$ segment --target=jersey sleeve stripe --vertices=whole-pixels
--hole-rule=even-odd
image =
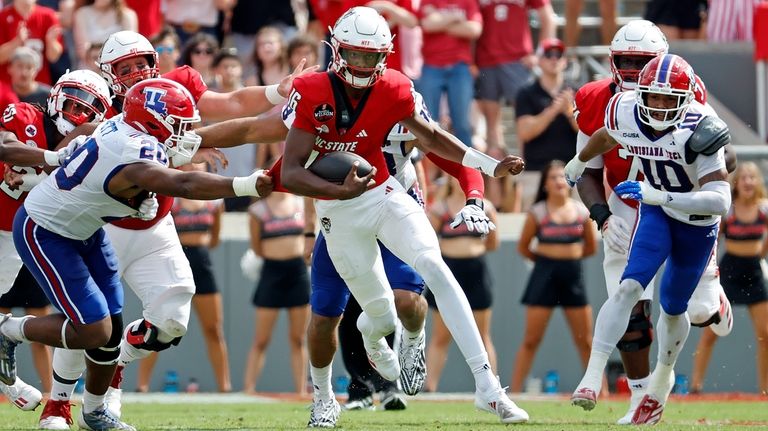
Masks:
[[[616,120],[617,111],[616,106],[617,108],[619,97],[613,97],[610,102],[608,110],[608,128],[612,130],[617,130],[617,118]]]

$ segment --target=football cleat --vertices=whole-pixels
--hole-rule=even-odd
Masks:
[[[110,386],[107,390],[105,397],[105,403],[108,409],[112,415],[119,419],[121,416],[121,400],[122,390]]]
[[[400,376],[400,380],[403,391],[407,394],[412,396],[418,394],[422,389],[424,385],[426,377],[425,338],[423,331],[417,340],[407,340],[405,334],[401,332],[399,354],[399,362],[401,369]]]
[[[407,407],[407,402],[403,394],[396,390],[390,390],[381,393],[380,400],[381,404],[384,410],[405,410]]]
[[[639,425],[650,425],[658,423],[660,421],[664,408],[664,404],[651,395],[645,395],[638,406],[632,418],[632,424]]]
[[[637,393],[632,393],[630,400],[630,405],[628,410],[626,414],[617,421],[617,425],[628,425],[632,424],[632,420],[635,412],[642,399],[644,396],[644,391],[637,391]]]
[[[733,317],[731,304],[721,287],[720,296],[720,308],[719,310],[720,322],[712,324],[710,327],[717,336],[722,337],[729,335],[731,333],[733,326]]]
[[[375,405],[374,407],[372,396],[368,396],[362,399],[348,400],[342,407],[343,410],[351,411],[354,410],[375,410]]]
[[[341,407],[335,398],[331,398],[330,400],[321,400],[316,392],[315,394],[311,408],[310,419],[307,426],[311,428],[333,428],[335,427],[340,415]]]
[[[381,339],[374,348],[369,350],[366,346],[366,351],[369,362],[374,369],[385,379],[394,382],[400,377],[401,372],[398,358],[394,351],[389,347],[384,339]]]
[[[585,387],[578,388],[571,396],[571,404],[582,408],[587,411],[594,409],[597,401],[597,397],[595,391]]]
[[[100,408],[89,413],[85,413],[82,409],[78,418],[78,424],[81,429],[93,431],[109,431],[113,430],[124,431],[136,431],[135,428],[117,419],[103,404]]]
[[[69,400],[53,400],[49,399],[45,405],[39,421],[38,428],[48,430],[69,430],[73,420],[71,414],[71,405]]]
[[[0,330],[0,382],[10,386],[16,382],[16,369],[15,348],[19,343],[2,334]],[[13,316],[9,314],[4,314],[0,313],[0,326]]]
[[[527,412],[519,407],[507,397],[506,388],[497,387],[489,391],[482,393],[478,391],[475,395],[475,406],[479,409],[497,415],[502,423],[523,423],[529,421],[529,416]]]
[[[6,385],[0,382],[0,391],[17,407],[22,410],[27,411],[35,410],[42,400],[42,393],[34,387],[24,382],[21,378],[17,377],[15,383],[12,385]]]

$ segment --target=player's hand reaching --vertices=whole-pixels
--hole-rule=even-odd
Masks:
[[[296,67],[293,72],[282,79],[278,85],[277,91],[282,97],[287,99],[290,94],[293,87],[293,82],[295,78],[301,75],[312,72],[317,71],[320,66],[316,65],[306,68],[304,68],[307,62],[306,58],[303,58]]]
[[[461,209],[459,213],[457,213],[450,225],[451,229],[455,229],[463,223],[466,224],[467,228],[470,232],[476,231],[486,236],[491,231],[496,229],[495,225],[490,219],[484,211],[483,208],[474,202],[470,203],[468,202],[466,206]],[[479,201],[481,206],[482,205],[482,201]]]
[[[507,155],[499,162],[494,172],[494,177],[502,177],[508,175],[517,175],[521,173],[525,168],[525,164],[524,160],[520,157],[512,155]]]
[[[574,187],[581,177],[586,167],[586,162],[582,162],[579,158],[577,153],[566,165],[564,169],[565,178],[570,187]]]
[[[623,199],[630,199],[635,200],[652,205],[662,205],[667,202],[667,193],[663,191],[655,189],[650,185],[644,182],[634,181],[625,181],[614,187],[614,192]]]
[[[136,214],[134,217],[146,221],[153,220],[156,216],[159,208],[159,204],[156,198],[154,193],[151,193],[149,197],[145,198],[140,205]]]
[[[342,192],[338,198],[340,200],[352,199],[362,194],[369,189],[375,186],[376,184],[375,180],[373,179],[376,173],[376,167],[372,168],[368,175],[361,177],[357,176],[357,170],[360,162],[354,162],[342,185]]]
[[[261,171],[262,173],[257,175],[256,185],[256,189],[258,193],[258,196],[262,197],[262,198],[267,196],[273,191],[274,187],[272,176],[266,174],[266,171]]]
[[[603,239],[606,245],[607,246],[614,251],[625,255],[628,251],[631,238],[631,229],[627,222],[622,218],[615,215],[610,215],[601,228]]]
[[[191,159],[191,163],[207,163],[212,172],[216,173],[220,164],[222,170],[228,166],[228,160],[225,154],[216,148],[199,148]]]

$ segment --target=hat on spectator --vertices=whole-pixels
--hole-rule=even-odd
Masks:
[[[560,39],[554,38],[548,38],[540,41],[539,46],[537,51],[537,55],[543,55],[547,51],[551,50],[556,49],[563,53],[566,51],[565,45]]]

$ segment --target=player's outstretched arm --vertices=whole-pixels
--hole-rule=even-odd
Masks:
[[[60,154],[55,151],[43,150],[39,148],[26,145],[19,141],[14,133],[6,131],[0,131],[0,162],[10,165],[25,167],[38,166],[59,166],[62,159],[67,155]]]
[[[57,150],[66,147],[73,140],[79,136],[90,136],[94,132],[98,125],[98,123],[92,122],[88,122],[80,125],[76,127],[59,142],[56,147]]]
[[[213,147],[222,148],[233,147],[249,143],[269,143],[283,141],[286,137],[288,131],[282,120],[280,111],[254,117],[240,118],[221,122],[194,130],[202,139],[201,147]]]
[[[566,181],[573,187],[579,180],[586,167],[587,162],[597,156],[607,152],[619,144],[609,134],[604,126],[592,135],[584,148],[566,165],[565,170]]]
[[[269,193],[272,187],[271,178],[258,171],[247,177],[226,177],[199,171],[181,171],[147,163],[132,163],[124,167],[109,183],[109,191],[119,196],[124,192],[135,186],[145,190],[169,196],[191,199],[210,200],[238,196],[263,196]]]

